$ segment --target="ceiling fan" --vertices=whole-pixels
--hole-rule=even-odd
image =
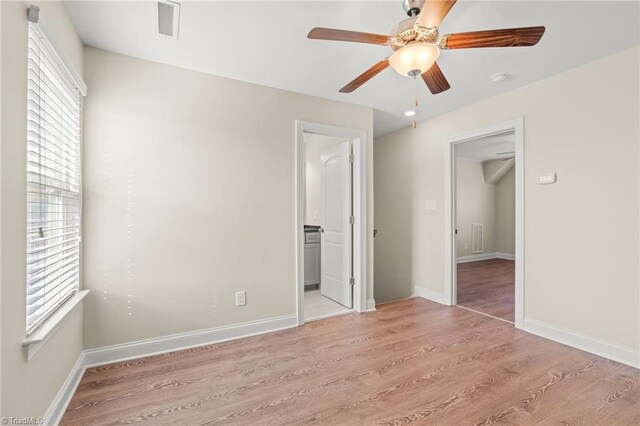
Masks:
[[[449,89],[450,85],[436,62],[441,49],[453,49],[499,47],[533,46],[537,44],[545,32],[544,26],[479,31],[439,35],[438,28],[447,14],[455,4],[457,0],[403,0],[402,6],[410,18],[400,22],[393,29],[390,36],[346,30],[315,27],[306,36],[311,39],[354,42],[390,46],[394,51],[390,57],[384,59],[365,71],[341,89],[341,93],[351,93],[385,69],[390,66],[401,75],[415,78],[420,74],[432,94],[437,94]]]

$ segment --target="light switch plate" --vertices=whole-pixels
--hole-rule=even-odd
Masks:
[[[556,174],[554,173],[549,173],[551,174],[538,175],[537,178],[537,183],[540,184],[552,184],[556,182]]]
[[[434,200],[425,200],[424,205],[424,210],[427,211],[435,211],[436,209],[436,201]]]

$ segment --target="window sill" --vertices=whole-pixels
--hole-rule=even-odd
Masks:
[[[35,353],[39,350],[60,326],[80,304],[84,298],[89,292],[89,290],[82,290],[77,292],[72,296],[31,335],[23,341],[22,346],[27,360],[31,359]]]

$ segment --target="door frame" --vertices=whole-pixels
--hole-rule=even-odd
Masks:
[[[456,194],[455,146],[460,143],[467,142],[480,138],[514,131],[515,138],[515,231],[515,328],[524,329],[524,299],[525,295],[524,270],[524,163],[524,117],[521,117],[491,125],[451,137],[445,141],[444,153],[445,189],[444,193],[445,241],[444,259],[445,265],[445,304],[452,306],[457,304],[457,281],[456,244],[455,240]]]
[[[296,120],[296,142],[295,167],[296,173],[295,196],[296,274],[296,306],[297,324],[302,326],[305,322],[304,317],[304,219],[305,197],[304,152],[304,134],[308,133],[340,138],[351,141],[354,156],[353,171],[353,214],[355,218],[353,242],[353,274],[355,281],[353,288],[353,309],[357,312],[367,312],[367,177],[366,173],[367,167],[366,160],[369,147],[365,130],[346,128],[323,124]]]

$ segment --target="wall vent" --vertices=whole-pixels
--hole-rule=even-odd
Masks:
[[[166,35],[177,39],[179,34],[180,12],[180,3],[167,0],[157,3],[158,13],[158,30],[160,34]]]
[[[483,253],[483,224],[472,224],[472,253]]]

